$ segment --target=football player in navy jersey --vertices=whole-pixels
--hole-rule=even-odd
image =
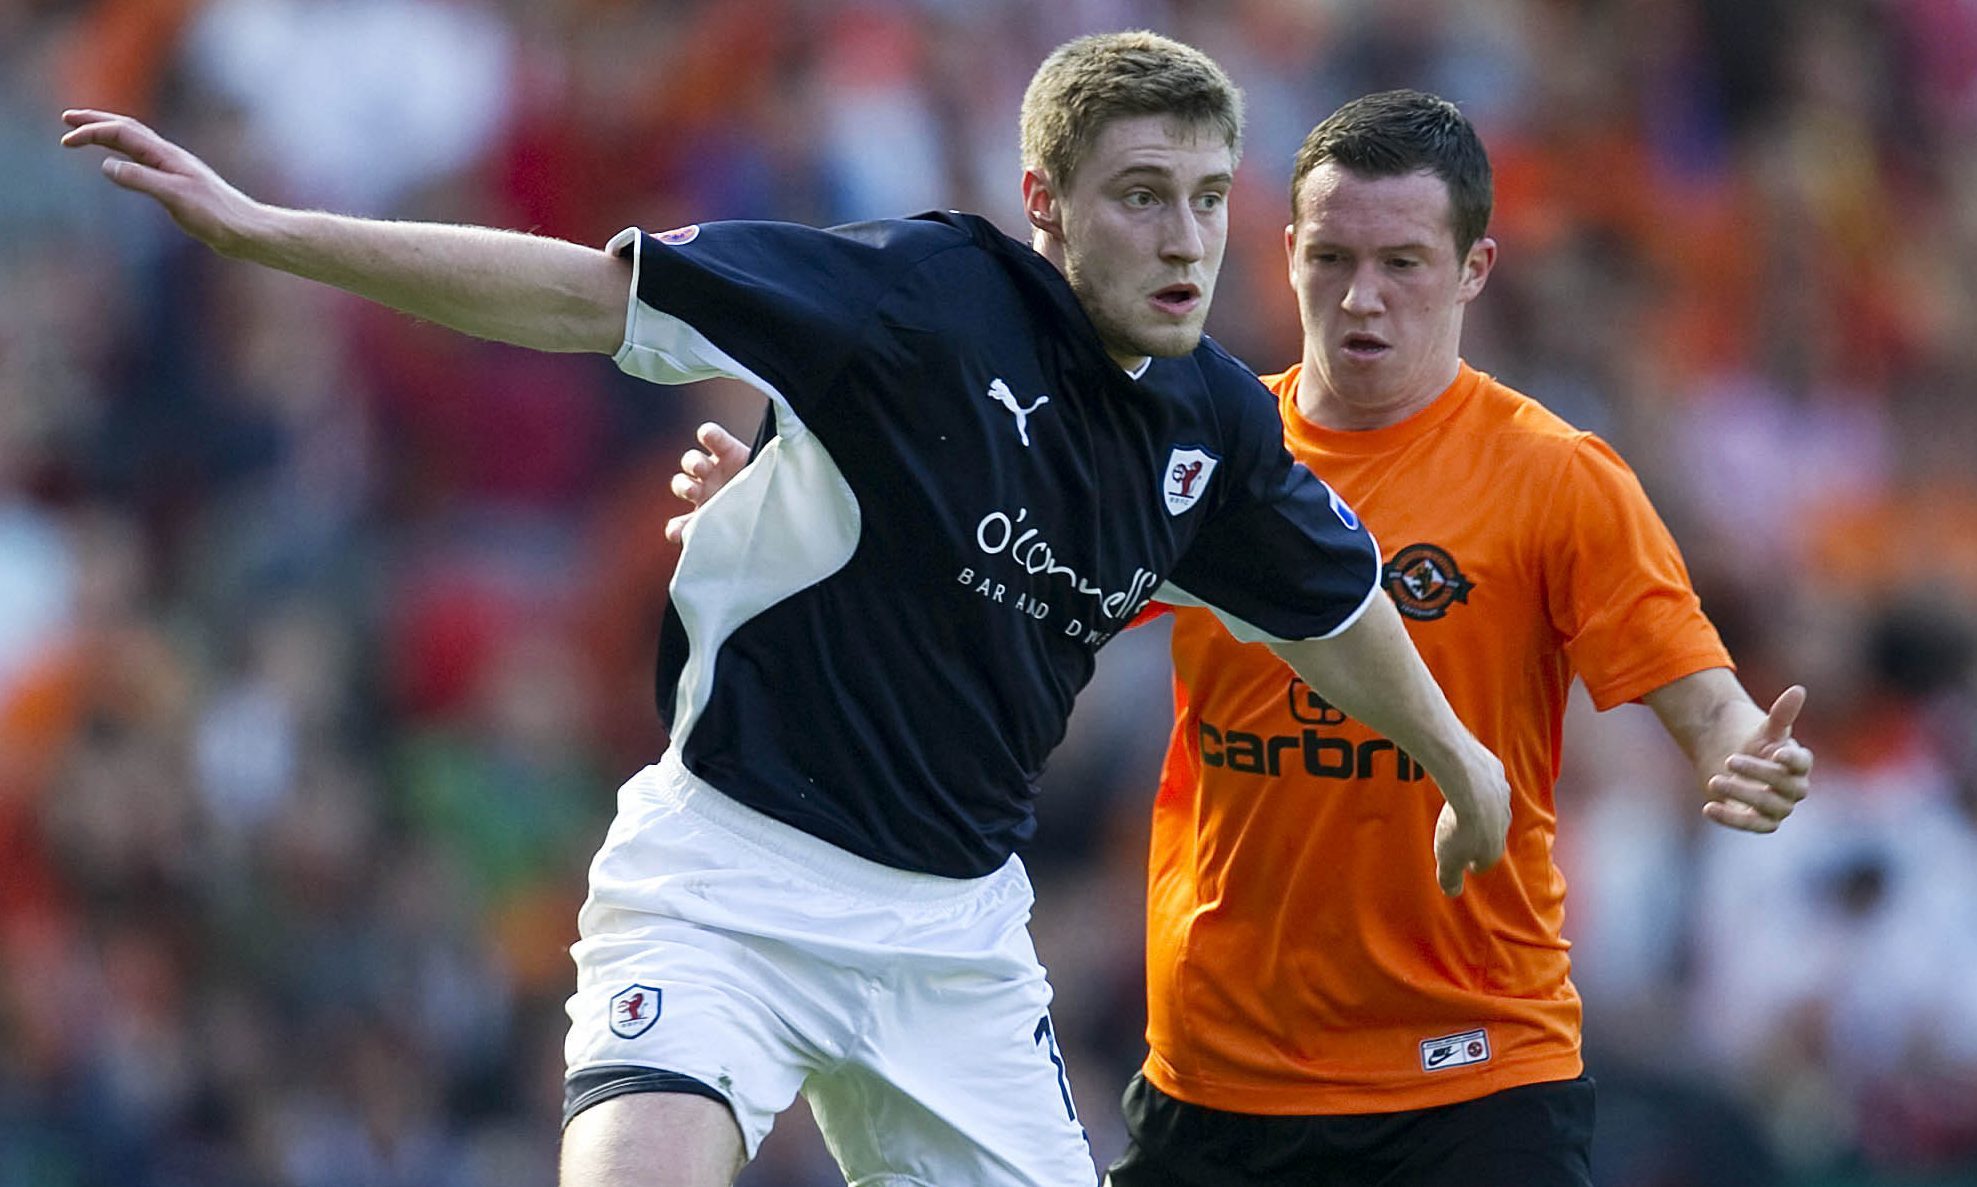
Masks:
[[[1199,52],[1148,32],[1087,37],[1061,47],[1039,68],[1022,105],[1027,246],[972,216],[944,213],[822,231],[776,223],[710,223],[653,235],[626,230],[603,249],[483,228],[356,219],[255,203],[190,154],[127,116],[67,111],[65,145],[105,147],[110,180],[158,201],[187,232],[221,253],[321,281],[460,331],[542,350],[605,352],[630,374],[667,384],[726,374],[756,386],[773,407],[774,438],[686,525],[663,636],[658,706],[672,733],[667,753],[620,788],[618,815],[591,868],[567,1048],[564,1184],[712,1187],[729,1182],[800,1090],[850,1182],[1053,1187],[1096,1179],[1047,1011],[1051,992],[1026,935],[1031,891],[1016,850],[1032,834],[1034,781],[1102,644],[1151,599],[1209,607],[1240,637],[1270,643],[1316,691],[1420,760],[1447,798],[1431,861],[1446,893],[1500,858],[1509,814],[1502,767],[1457,721],[1379,591],[1379,552],[1349,507],[1285,453],[1275,407],[1251,374],[1201,334],[1226,238],[1226,197],[1240,150],[1241,99],[1221,69]]]

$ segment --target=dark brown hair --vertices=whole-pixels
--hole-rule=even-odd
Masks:
[[[1444,181],[1450,195],[1452,228],[1458,253],[1463,255],[1487,230],[1494,196],[1489,158],[1473,126],[1452,103],[1437,96],[1416,90],[1395,90],[1368,95],[1345,104],[1311,131],[1296,156],[1290,185],[1294,219],[1303,180],[1320,165],[1331,162],[1359,176],[1377,178],[1427,171]]]

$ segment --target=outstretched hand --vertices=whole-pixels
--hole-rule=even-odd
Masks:
[[[686,526],[701,505],[726,485],[749,461],[751,450],[749,445],[734,436],[718,423],[706,422],[696,432],[696,438],[702,448],[688,451],[681,458],[681,472],[673,476],[670,487],[675,495],[692,505],[693,510],[671,518],[664,529],[666,539],[675,543],[681,542]]]
[[[102,147],[112,153],[101,163],[104,174],[115,184],[158,200],[182,230],[226,255],[232,253],[258,204],[228,183],[199,158],[130,116],[91,109],[66,110],[61,117],[69,129],[60,143],[67,148]]]
[[[1724,760],[1723,769],[1708,779],[1709,800],[1702,809],[1709,819],[1726,827],[1757,833],[1772,833],[1809,792],[1814,756],[1810,750],[1792,738],[1790,731],[1805,703],[1806,689],[1795,684],[1780,695],[1754,734]]]

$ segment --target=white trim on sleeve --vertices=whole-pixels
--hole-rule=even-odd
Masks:
[[[1213,604],[1196,597],[1171,581],[1167,581],[1154,593],[1154,600],[1171,605],[1207,608],[1234,638],[1244,643],[1283,643],[1304,641],[1299,639],[1287,639],[1264,630]],[[1349,629],[1371,606],[1375,597],[1384,596],[1383,586],[1376,580],[1361,603],[1340,623],[1324,634],[1304,637],[1308,639],[1330,639]]]

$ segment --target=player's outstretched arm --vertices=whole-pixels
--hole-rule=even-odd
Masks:
[[[1671,682],[1643,697],[1694,764],[1708,796],[1702,811],[1709,819],[1726,827],[1757,833],[1773,832],[1809,792],[1814,757],[1811,750],[1792,737],[1791,730],[1805,702],[1806,688],[1795,685],[1782,692],[1768,712],[1759,708],[1729,669],[1714,667]]]
[[[1437,827],[1435,849],[1438,882],[1446,895],[1461,895],[1466,872],[1489,870],[1503,855],[1510,818],[1509,789],[1502,765],[1460,722],[1410,640],[1391,601],[1376,596],[1353,625],[1332,638],[1271,645],[1312,689],[1341,710],[1387,737],[1425,768],[1447,800]]]
[[[89,109],[64,111],[65,147],[108,149],[102,170],[113,183],[156,200],[187,233],[221,253],[326,283],[419,317],[477,336],[544,350],[614,353],[622,343],[629,279],[625,265],[599,250],[559,240],[485,228],[363,219],[271,206],[249,198],[193,154],[129,116]]]

